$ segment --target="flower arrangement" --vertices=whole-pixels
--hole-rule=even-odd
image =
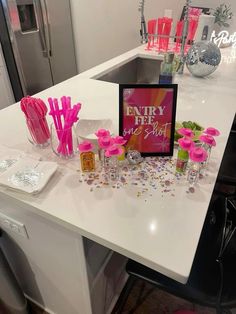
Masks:
[[[231,10],[231,6],[223,3],[224,4],[222,4],[216,8],[213,14],[215,17],[215,24],[217,24],[221,27],[229,27],[230,25],[230,23],[229,23],[233,16],[233,12]]]

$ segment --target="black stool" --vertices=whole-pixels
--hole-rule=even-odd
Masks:
[[[151,284],[155,287],[191,302],[201,305],[215,308],[219,314],[226,313],[230,313],[229,309],[236,306],[236,245],[234,245],[236,231],[236,206],[235,199],[219,197],[209,208],[192,268],[187,284],[182,284],[144,266],[131,260],[128,261],[126,269],[130,277],[118,301],[113,313],[121,313],[136,278],[141,279]],[[153,288],[143,296],[141,291],[135,307],[128,313],[134,313],[136,309],[140,306],[145,299],[153,290]]]

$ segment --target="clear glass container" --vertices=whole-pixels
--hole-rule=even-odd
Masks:
[[[211,151],[212,147],[209,145],[205,143],[203,143],[202,146],[206,151],[207,153],[207,157],[206,161],[202,162],[201,161],[200,170],[200,175],[203,176],[204,176],[206,171],[208,167],[209,159],[210,159]]]
[[[106,158],[105,161],[105,170],[106,176],[110,182],[117,182],[119,179],[120,175],[120,171],[118,157],[116,156],[111,156],[113,157]]]
[[[74,127],[71,127],[64,130],[58,130],[56,129],[54,124],[51,124],[51,147],[53,152],[59,157],[65,159],[69,159],[74,157],[78,152],[78,146],[79,142]]]
[[[177,161],[176,164],[176,172],[180,173],[184,173],[186,170],[189,158],[189,154],[188,151],[184,150],[180,147],[178,147]]]
[[[191,162],[190,164],[190,168],[189,168],[187,180],[188,180],[190,187],[194,186],[198,181],[200,172],[200,167],[201,167],[200,163],[196,162]]]
[[[39,119],[31,119],[27,118],[26,120],[27,130],[27,136],[30,143],[39,148],[43,148],[47,147],[50,143],[50,133],[47,122],[46,117]]]

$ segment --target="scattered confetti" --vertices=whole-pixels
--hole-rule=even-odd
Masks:
[[[175,198],[175,188],[176,181],[180,180],[183,175],[175,172],[176,159],[169,157],[146,157],[142,163],[137,165],[129,165],[126,163],[120,164],[120,179],[116,182],[109,182],[109,175],[102,170],[90,174],[80,173],[79,183],[83,182],[89,186],[90,186],[90,192],[94,192],[94,189],[109,188],[120,190],[124,188],[132,187],[131,191],[135,192],[136,197],[142,199],[147,202],[149,198],[153,197],[157,191],[161,193],[161,197],[168,195]],[[193,193],[195,192],[189,191],[187,193]]]

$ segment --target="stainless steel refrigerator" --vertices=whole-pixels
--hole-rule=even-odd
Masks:
[[[19,89],[21,89],[23,95],[32,95],[77,74],[71,15],[69,0],[0,0],[1,3],[2,15],[0,13],[0,38],[8,70],[16,100],[18,100],[20,95]],[[13,80],[19,81],[20,87]],[[13,76],[11,72],[15,73]]]

